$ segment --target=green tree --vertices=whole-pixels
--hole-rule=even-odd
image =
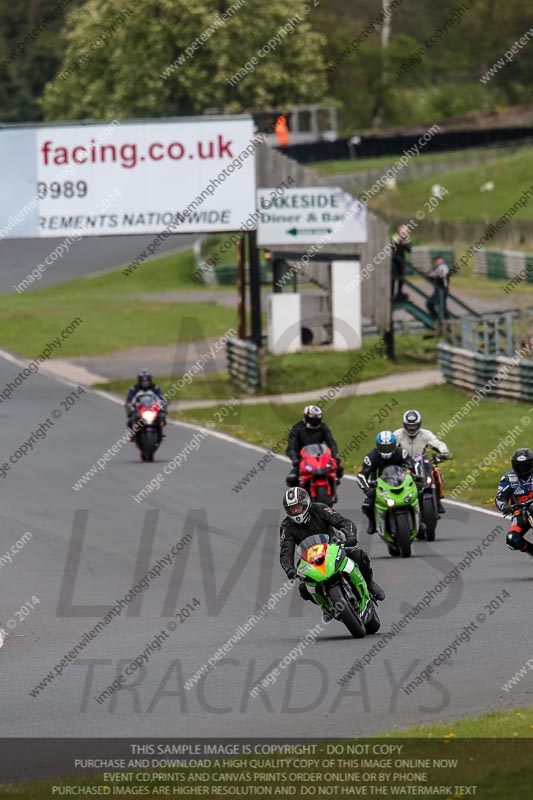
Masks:
[[[79,5],[80,0],[37,0],[0,0],[0,121],[7,123],[41,120],[40,98],[44,86],[56,73],[62,58],[63,43],[60,32],[67,9]]]
[[[247,0],[224,24],[208,33],[218,18],[232,3],[212,0],[129,0],[126,6],[122,0],[88,0],[82,8],[68,15],[64,36],[67,46],[59,74],[45,87],[43,107],[47,119],[120,118],[202,113],[207,108],[224,109],[229,112],[285,106],[296,103],[322,101],[327,88],[323,58],[324,37],[313,29],[313,4],[295,0]],[[257,62],[243,78],[230,83],[230,79],[255,57]],[[258,51],[278,36],[279,40],[268,54],[258,58]],[[203,33],[207,37],[188,58],[187,51]],[[185,55],[181,65],[175,61]]]

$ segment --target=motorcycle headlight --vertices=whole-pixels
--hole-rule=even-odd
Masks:
[[[404,498],[405,502],[409,502],[413,496],[413,492],[411,492]]]
[[[395,504],[394,500],[391,498],[386,498],[386,502],[388,507],[393,507]]]
[[[156,412],[155,412],[151,410],[146,410],[142,412],[141,416],[143,420],[149,424],[150,424],[155,420],[156,416]]]
[[[431,485],[432,480],[431,476],[428,475],[426,478],[426,483],[427,485]]]
[[[308,472],[313,472],[313,467],[311,465],[307,464],[305,466],[305,470]]]

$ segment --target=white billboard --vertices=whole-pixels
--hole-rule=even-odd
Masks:
[[[271,197],[271,190],[260,189],[257,193],[259,215],[258,226],[258,245],[263,246],[315,244],[322,242],[332,244],[366,243],[367,239],[367,219],[366,206],[339,187],[302,187],[286,190],[281,196]]]
[[[254,136],[253,119],[246,117],[202,117],[178,120],[6,128],[0,130],[0,237],[60,237],[68,234],[99,235],[156,233],[168,229],[174,233],[236,231],[255,209],[255,152],[262,137]]]

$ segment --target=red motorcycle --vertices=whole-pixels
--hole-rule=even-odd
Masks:
[[[136,419],[134,423],[133,428],[135,435],[135,442],[140,452],[142,461],[153,462],[155,453],[161,443],[162,428],[160,419],[161,403],[156,394],[150,391],[144,392],[139,392],[133,399],[133,403],[136,413]]]
[[[331,506],[337,501],[336,486],[337,463],[330,450],[325,444],[311,444],[301,449],[300,454],[299,485],[307,490],[313,502],[320,502]]]

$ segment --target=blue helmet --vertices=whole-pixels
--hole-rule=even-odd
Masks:
[[[387,459],[391,457],[396,449],[397,443],[395,434],[392,431],[386,430],[377,434],[376,441],[376,445],[379,452],[383,458]]]

